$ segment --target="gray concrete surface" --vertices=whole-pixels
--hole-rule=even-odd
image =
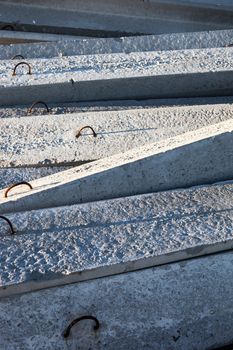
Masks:
[[[220,8],[214,8],[211,6],[190,6],[179,4],[179,2],[166,4],[160,1],[152,2],[148,2],[138,1],[137,3],[130,1],[125,1],[120,3],[116,1],[106,1],[98,2],[98,7],[94,1],[80,2],[66,3],[66,9],[63,4],[57,4],[49,2],[45,3],[41,2],[25,3],[14,2],[14,4],[3,1],[0,3],[1,13],[5,15],[1,17],[2,24],[14,23],[17,29],[32,31],[49,32],[65,34],[71,34],[91,36],[117,36],[137,34],[157,34],[175,32],[195,31],[225,29],[232,28],[233,7],[229,6]],[[49,11],[53,11],[53,16],[48,16]]]
[[[159,228],[166,229],[169,220],[175,225],[176,220],[185,220],[186,217],[198,220],[199,216],[207,218],[208,216],[225,215],[228,217],[228,212],[232,211],[232,202],[233,182],[223,182],[213,185],[192,187],[188,189],[175,190],[114,199],[67,206],[7,214],[14,227],[15,234],[26,234],[48,232],[58,232],[63,229],[70,229],[89,228],[121,224],[154,221]],[[10,233],[8,224],[1,221],[0,230],[1,237]]]
[[[14,167],[8,168],[0,168],[0,189],[6,188],[7,187],[15,183],[23,181],[31,182],[30,181],[41,178],[41,177],[50,175],[56,173],[60,171],[64,171],[69,169],[73,166],[52,166],[48,167],[24,167],[12,168]]]
[[[195,350],[212,349],[232,343],[233,285],[233,257],[232,253],[220,254],[125,274],[99,279],[58,288],[54,288],[18,296],[1,299],[0,304],[0,322],[1,330],[0,345],[1,349],[14,350],[81,350],[85,349],[136,350],[147,349],[166,350]],[[81,316],[90,314],[97,317],[100,323],[99,331],[93,332],[93,321],[83,321],[72,328],[70,337],[64,341],[62,334],[71,321]]]
[[[28,67],[19,67],[16,76],[12,76],[15,61],[0,61],[1,82],[0,89],[0,105],[4,106],[9,105],[29,104],[39,99],[49,102],[65,102],[99,100],[140,99],[156,98],[208,96],[232,95],[233,59],[233,48],[224,48],[220,49],[212,49],[139,53],[80,56],[67,57],[44,60],[29,60],[32,68],[32,75],[27,75]]]
[[[127,0],[123,1],[117,0],[98,0],[98,7],[95,0],[79,0],[79,2],[72,0],[66,0],[65,3],[66,8],[70,10],[87,11],[93,11],[101,13],[105,12],[106,13],[128,14],[132,14],[132,10],[134,15],[139,15],[140,17],[141,12],[150,14],[151,7],[158,10],[167,9],[167,13],[171,14],[170,13],[169,9],[173,9],[177,6],[180,10],[179,6],[180,4],[182,9],[184,4],[189,7],[203,7],[211,9],[212,8],[220,10],[222,9],[229,10],[233,9],[232,0],[163,0],[162,2],[159,0],[150,0],[150,4],[145,4],[143,0]],[[64,9],[64,1],[60,0],[53,1],[49,0],[4,0],[5,3],[25,5],[29,5],[35,7],[39,6],[45,8],[60,9]]]
[[[172,195],[177,198],[173,203],[173,210],[162,213],[156,218],[149,215],[141,219],[144,208],[138,209],[139,216],[132,214],[124,222],[115,212],[116,222],[112,221],[108,215],[111,211],[107,214],[109,222],[97,225],[91,223],[86,227],[79,227],[75,225],[70,227],[58,227],[54,230],[43,230],[33,231],[28,234],[1,235],[0,244],[1,253],[0,262],[1,269],[0,296],[9,296],[16,293],[20,293],[87,280],[164,264],[233,249],[233,243],[232,233],[233,227],[232,188],[232,187],[232,182],[223,198],[221,194],[225,191],[219,191],[220,195],[211,196],[211,188],[207,194],[207,198],[195,206],[194,212],[187,205],[185,209],[180,208],[179,193]],[[214,196],[219,203],[212,210],[213,202]],[[153,212],[144,200],[145,207],[149,212]],[[191,190],[186,196],[188,197],[192,195]],[[176,200],[178,208],[174,210]],[[210,205],[208,199],[208,193],[210,197]],[[195,203],[190,201],[191,207]],[[227,203],[223,203],[226,198]],[[124,210],[122,206],[119,210]]]
[[[190,131],[223,121],[233,119],[233,104],[223,104],[221,105],[207,106],[177,107],[121,111],[99,112],[58,115],[49,115],[14,118],[5,118],[1,120],[0,139],[1,149],[0,167],[15,167],[66,164],[79,164],[103,158],[151,143],[159,141]],[[77,140],[76,135],[78,130],[85,125],[91,125],[97,134],[97,138],[93,138],[91,129],[84,130]]]
[[[57,41],[65,39],[66,41],[70,40],[74,41],[73,40],[77,37],[69,35],[63,36],[65,35],[50,34],[38,33],[28,32],[24,32],[5,30],[0,30],[0,45],[6,45],[23,43],[44,42],[51,41],[49,42],[56,41]],[[11,59],[14,55],[19,54],[18,47],[17,49],[17,53],[13,54],[7,59]],[[0,47],[1,51],[4,51],[4,47]],[[20,54],[23,54],[22,50]]]
[[[217,31],[210,31],[187,33],[174,33],[162,35],[154,35],[130,37],[112,38],[100,38],[96,39],[90,38],[86,39],[68,40],[64,39],[55,43],[31,44],[6,45],[0,48],[0,59],[9,59],[20,52],[28,59],[35,58],[48,58],[64,56],[97,54],[116,53],[144,52],[149,51],[162,51],[177,50],[192,49],[209,48],[224,47],[233,43],[233,30],[219,30]]]
[[[231,180],[233,172],[233,119],[180,135],[106,158],[46,177],[31,182],[33,190],[29,191],[23,187],[23,194],[16,189],[7,199],[3,198],[5,191],[0,191],[0,213],[20,211],[87,202],[159,191],[202,184],[207,184],[219,181]]]
[[[105,111],[123,111],[135,109],[153,109],[169,107],[176,107],[191,106],[194,110],[196,106],[203,105],[232,104],[233,102],[233,96],[217,96],[215,97],[205,97],[183,98],[159,99],[133,100],[118,100],[96,101],[65,103],[49,103],[48,106],[50,115],[56,115],[76,113],[96,112]],[[29,105],[8,106],[0,107],[0,118],[16,118],[30,116],[48,115],[46,109],[40,104],[32,109],[32,113],[28,113]]]

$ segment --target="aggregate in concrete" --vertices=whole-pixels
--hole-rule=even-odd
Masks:
[[[160,214],[160,218],[147,217],[143,219],[133,216],[122,222],[121,220],[100,225],[90,225],[86,228],[75,226],[65,228],[61,227],[54,230],[33,231],[29,234],[7,235],[2,236],[0,240],[1,255],[0,260],[1,271],[0,296],[8,296],[15,293],[19,293],[91,279],[140,269],[205,255],[225,250],[231,250],[233,246],[232,232],[233,228],[233,218],[232,201],[229,196],[232,192],[232,183],[226,191],[227,203],[224,202],[225,197],[217,196],[218,205],[212,211],[208,206],[208,197],[206,209],[204,201],[194,211],[186,206],[186,210],[178,209],[165,212]],[[179,207],[179,193],[174,193]],[[191,196],[190,191],[187,197]],[[211,198],[211,188],[209,192]],[[210,200],[214,199],[214,195]]]
[[[225,29],[232,28],[232,24],[233,12],[232,5],[225,8],[214,8],[211,6],[190,6],[179,4],[179,1],[167,4],[160,1],[153,2],[133,1],[127,1],[119,3],[115,1],[105,2],[107,1],[98,2],[98,5],[93,1],[79,3],[67,4],[64,9],[64,4],[53,4],[47,2],[47,4],[27,3],[11,2],[10,4],[5,1],[0,1],[1,12],[5,15],[1,19],[2,24],[14,23],[16,29],[19,30],[82,35],[98,37],[118,37],[124,35],[147,34],[155,34],[194,31]],[[52,10],[53,16],[48,15]]]
[[[54,166],[52,167],[32,167],[4,168],[0,168],[0,189],[2,189],[19,182],[25,181],[29,182],[36,179],[56,173],[60,171],[64,171],[67,170],[73,166]]]
[[[148,349],[167,350],[190,350],[215,349],[232,343],[233,285],[233,256],[231,252],[167,265],[100,279],[40,291],[1,299],[0,304],[0,324],[1,330],[0,345],[1,349],[14,350],[55,350],[81,350],[85,349],[134,350]],[[84,315],[92,315],[97,317],[100,323],[100,329],[94,333],[92,321],[84,321],[74,326],[68,339],[63,339],[63,332],[72,320]]]
[[[1,120],[0,141],[2,148],[0,162],[0,167],[14,167],[61,164],[68,163],[79,164],[103,158],[151,143],[155,142],[206,126],[233,118],[233,104],[224,105],[200,106],[138,110],[86,113],[59,115],[48,115],[17,118],[5,118]],[[93,138],[91,129],[84,130],[81,136],[77,139],[77,131],[86,125],[91,125],[98,136]]]
[[[66,102],[102,100],[139,99],[180,97],[223,96],[232,94],[233,58],[233,47],[228,48],[157,52],[151,52],[124,54],[94,55],[65,57],[51,59],[29,60],[32,71],[32,75],[27,74],[28,67],[18,67],[16,76],[12,76],[15,62],[9,61],[0,61],[1,84],[0,89],[0,105],[5,106],[10,105],[31,104],[39,99],[48,102]]]
[[[0,45],[6,45],[22,43],[44,42],[51,41],[57,41],[65,39],[66,41],[69,40],[75,40],[76,38],[75,36],[67,35],[66,36],[54,34],[35,33],[31,32],[23,32],[13,31],[3,30],[1,31],[0,32]],[[18,52],[11,56],[7,58],[10,59],[14,56],[20,52],[23,54],[23,51],[22,51],[19,46],[16,51]],[[1,51],[3,50],[4,52],[4,46],[3,48],[2,46]]]
[[[213,183],[219,181],[231,180],[233,172],[233,119],[209,126],[152,144],[141,147],[87,164],[43,178],[31,182],[33,189],[29,192],[27,188],[23,188],[23,192],[19,193],[17,189],[11,193],[7,199],[4,198],[4,191],[0,191],[0,213],[27,210],[66,205],[127,196],[190,186]]]
[[[29,44],[7,45],[0,48],[0,59],[9,59],[20,52],[28,59],[37,58],[47,58],[67,56],[115,53],[128,53],[132,52],[161,51],[193,49],[208,48],[225,47],[233,43],[233,30],[219,30],[217,31],[211,31],[187,33],[175,33],[160,35],[154,35],[116,38],[100,38],[96,39],[90,38],[84,39],[68,40],[64,39],[55,43]]]

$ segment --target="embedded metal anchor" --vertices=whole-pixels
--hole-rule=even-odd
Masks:
[[[16,64],[16,66],[15,66],[13,71],[12,76],[16,76],[16,70],[18,66],[23,65],[27,65],[28,67],[28,73],[26,74],[31,75],[32,74],[31,71],[31,66],[26,62],[18,62],[20,63]]]
[[[26,182],[27,181],[24,181],[14,184],[7,189],[4,194],[4,197],[7,198],[8,196],[9,191],[14,188],[20,185],[27,185],[30,189],[34,189],[33,188],[30,183]]]
[[[15,29],[12,25],[8,24],[6,25],[5,25],[0,29],[3,30],[10,30],[14,31]]]
[[[99,329],[100,325],[100,324],[97,318],[93,316],[82,316],[72,321],[69,325],[65,330],[63,334],[63,335],[64,338],[68,338],[72,327],[79,322],[83,320],[92,320],[96,323],[95,324],[93,328],[95,332],[96,331]]]
[[[32,113],[33,108],[37,105],[40,104],[42,104],[46,109],[49,114],[50,111],[46,103],[42,101],[37,101],[35,102],[34,102],[28,110],[27,112],[28,114]]]
[[[23,55],[19,54],[14,56],[10,59],[12,60],[17,59],[25,59]]]
[[[0,218],[6,221],[8,224],[11,230],[11,234],[14,234],[15,232],[13,226],[11,222],[7,217],[0,215]]]
[[[79,138],[82,134],[81,133],[83,130],[88,128],[91,129],[92,133],[93,133],[93,137],[97,137],[97,134],[91,126],[85,126],[81,128],[76,135],[76,138]]]

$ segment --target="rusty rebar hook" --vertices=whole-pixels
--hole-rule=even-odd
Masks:
[[[31,66],[26,62],[19,62],[19,63],[15,65],[17,66],[15,66],[13,71],[12,76],[16,76],[16,70],[18,66],[23,65],[27,65],[29,69],[27,74],[29,75],[33,74],[31,72]]]
[[[76,135],[76,138],[79,138],[82,134],[81,133],[84,129],[88,128],[91,129],[92,133],[93,133],[93,137],[97,137],[97,134],[91,126],[85,126],[81,128]]]
[[[8,196],[9,191],[15,187],[21,185],[26,185],[31,189],[33,189],[32,185],[29,183],[25,181],[24,181],[14,184],[7,189],[4,194],[4,197],[7,198]]]
[[[83,320],[92,320],[96,323],[95,324],[93,328],[95,332],[96,331],[99,329],[100,325],[100,324],[97,318],[93,316],[82,316],[72,321],[69,325],[65,330],[63,334],[63,335],[64,338],[68,338],[72,327],[79,322]]]
[[[6,25],[5,25],[0,29],[3,30],[10,30],[14,31],[15,29],[12,25],[8,24]]]
[[[40,104],[44,105],[48,113],[50,112],[50,111],[46,103],[42,101],[37,101],[33,103],[28,110],[27,113],[28,114],[32,113],[33,108],[38,104]]]
[[[22,59],[25,59],[23,55],[19,54],[18,54],[14,56],[10,59],[13,60],[18,58]]]
[[[7,217],[0,215],[0,218],[4,220],[8,223],[11,230],[11,234],[14,234],[15,232],[13,226],[11,222]]]

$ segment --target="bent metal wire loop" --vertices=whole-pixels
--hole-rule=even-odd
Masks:
[[[7,198],[8,196],[9,191],[14,188],[20,185],[26,185],[31,189],[33,189],[32,185],[29,183],[25,181],[24,181],[14,184],[7,189],[4,194],[4,197]]]
[[[96,331],[99,329],[100,325],[100,324],[97,318],[93,316],[82,316],[72,321],[69,325],[65,330],[63,334],[64,339],[65,338],[68,338],[70,334],[71,329],[74,325],[83,320],[92,320],[96,323],[95,324],[93,328],[95,332]]]
[[[12,75],[12,76],[16,76],[16,71],[17,67],[21,66],[19,65],[24,65],[28,66],[28,73],[26,74],[31,75],[32,74],[31,70],[31,66],[26,62],[19,62],[19,63],[15,65]]]
[[[33,108],[37,105],[40,104],[42,104],[46,109],[49,114],[50,111],[46,103],[42,101],[37,101],[33,103],[30,107],[27,112],[28,114],[32,113]]]
[[[17,59],[25,59],[25,57],[23,55],[19,54],[16,55],[11,58],[12,60]]]
[[[81,128],[76,135],[76,138],[79,138],[82,134],[82,132],[83,130],[88,128],[91,129],[92,133],[93,133],[93,137],[97,137],[97,134],[91,126],[85,126]]]
[[[13,26],[9,24],[6,24],[8,25],[3,25],[5,26],[1,27],[1,30],[10,30],[14,31],[15,30],[14,26]]]
[[[8,224],[11,230],[11,234],[14,234],[15,232],[13,226],[11,222],[7,217],[0,215],[0,218],[6,221]]]

